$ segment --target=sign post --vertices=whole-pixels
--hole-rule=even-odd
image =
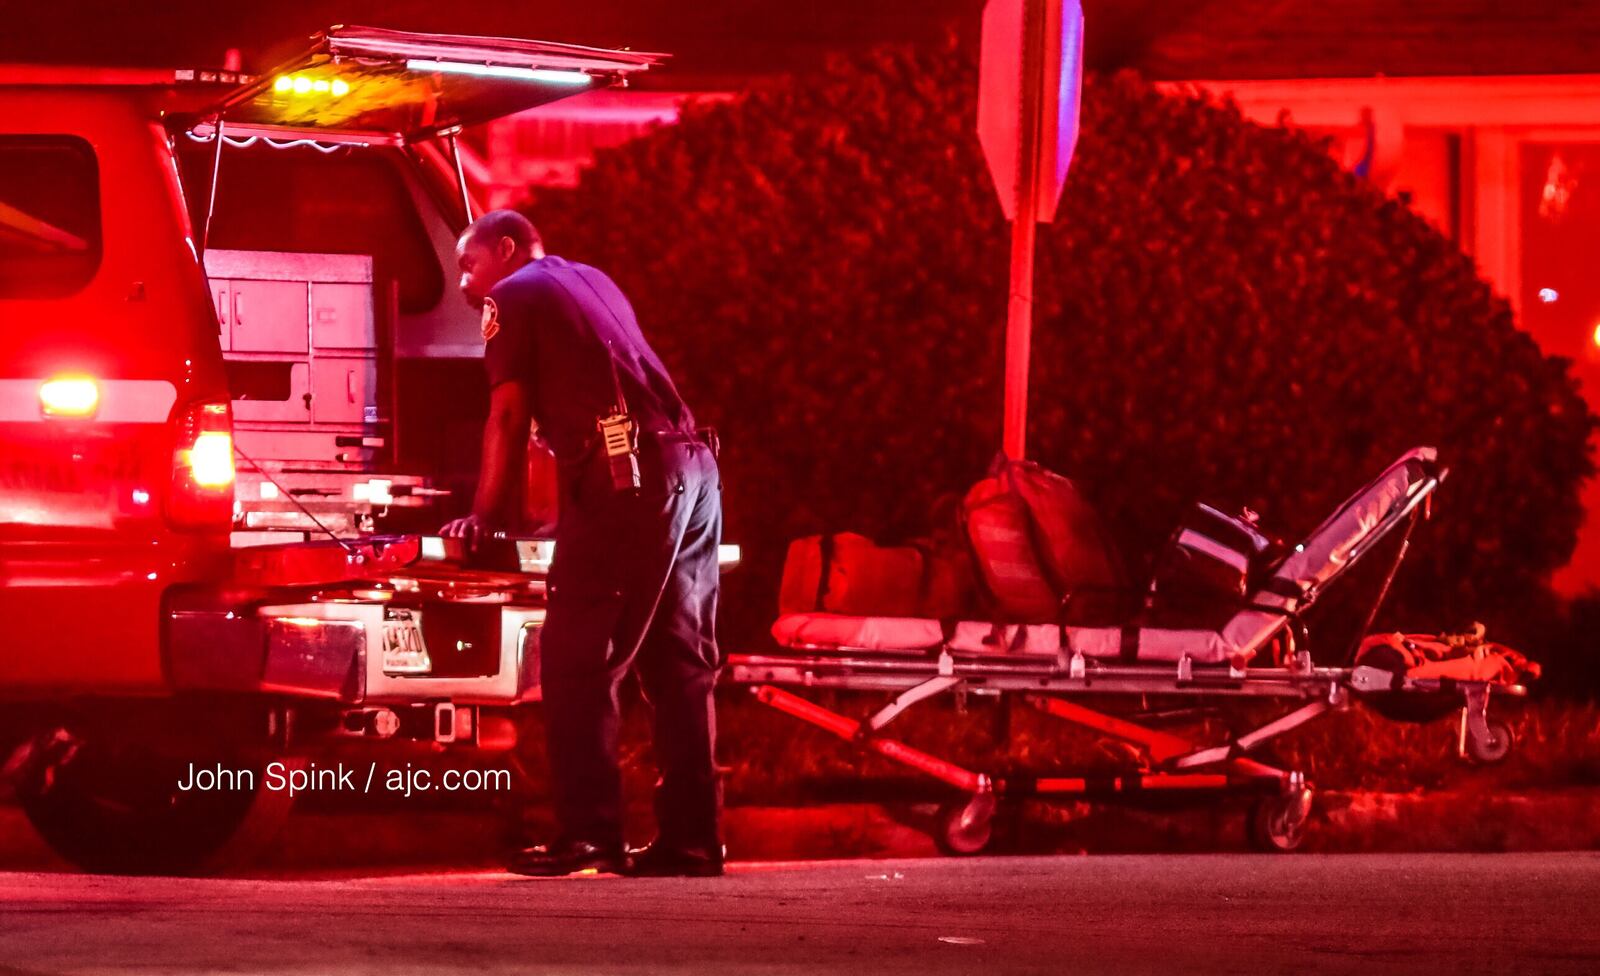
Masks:
[[[977,131],[1005,214],[1012,225],[1006,344],[1003,449],[1008,458],[1025,457],[1028,385],[1031,344],[1034,256],[1038,222],[1053,221],[1077,139],[1082,63],[1082,13],[1080,0],[988,0],[983,16]]]

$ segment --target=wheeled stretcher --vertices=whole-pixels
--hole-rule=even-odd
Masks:
[[[772,627],[781,652],[731,657],[730,681],[753,686],[759,701],[935,779],[958,793],[942,810],[936,840],[950,853],[973,853],[987,846],[998,801],[1017,797],[1137,797],[1183,790],[1250,791],[1259,795],[1249,821],[1251,839],[1268,850],[1293,850],[1303,838],[1314,794],[1306,776],[1259,759],[1255,750],[1275,737],[1358,700],[1445,702],[1461,710],[1461,752],[1484,762],[1502,758],[1510,744],[1509,729],[1488,719],[1490,694],[1522,695],[1526,689],[1510,680],[1461,680],[1360,663],[1337,667],[1315,666],[1302,617],[1325,590],[1396,531],[1402,536],[1360,631],[1369,629],[1431,496],[1445,475],[1432,448],[1418,448],[1399,458],[1280,559],[1220,627],[1187,629],[1146,625],[1136,617],[1121,626],[1032,625],[805,613],[785,615]],[[966,768],[913,747],[887,734],[893,721],[921,702],[966,694],[1018,696],[1049,715],[1127,744],[1139,755],[1137,766],[1111,776],[1002,776]],[[1096,710],[1079,702],[1088,696],[1139,701],[1170,696],[1194,702],[1278,701],[1282,714],[1249,731],[1207,743]],[[810,688],[889,693],[893,699],[862,722],[830,710],[790,690]]]

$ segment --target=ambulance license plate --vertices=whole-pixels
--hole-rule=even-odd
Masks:
[[[387,674],[425,674],[430,673],[432,665],[423,640],[419,622],[408,611],[391,611],[397,619],[386,619],[382,626],[382,669]]]

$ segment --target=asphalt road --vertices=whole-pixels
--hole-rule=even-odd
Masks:
[[[0,976],[66,973],[432,974],[437,973],[874,973],[1306,973],[1596,973],[1600,966],[1600,853],[1478,855],[1126,856],[873,861],[738,865],[728,878],[702,880],[522,879],[495,872],[193,880],[40,873],[0,873]]]

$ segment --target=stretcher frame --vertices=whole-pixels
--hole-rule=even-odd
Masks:
[[[1318,596],[1310,589],[1285,605],[1279,621],[1256,648],[1277,644],[1274,666],[1196,665],[1185,656],[1175,664],[1106,662],[1063,650],[1059,655],[957,654],[947,644],[920,655],[855,647],[801,645],[779,653],[734,655],[730,659],[731,683],[750,686],[759,702],[931,778],[956,792],[957,798],[942,807],[934,838],[947,853],[977,853],[990,843],[993,817],[999,801],[1026,798],[1136,799],[1185,793],[1252,793],[1257,797],[1247,824],[1249,838],[1259,849],[1293,851],[1303,841],[1314,790],[1302,771],[1280,768],[1261,759],[1255,750],[1274,738],[1365,698],[1420,696],[1460,703],[1459,752],[1482,762],[1498,761],[1509,747],[1509,729],[1487,718],[1491,694],[1524,696],[1522,685],[1434,678],[1417,679],[1372,666],[1320,667],[1313,664],[1301,615]],[[909,710],[934,699],[969,696],[1018,696],[1043,713],[1133,747],[1138,759],[1134,768],[1101,775],[1006,776],[965,767],[886,735],[886,729]],[[1286,711],[1254,729],[1207,743],[1093,709],[1076,700],[1086,697],[1160,696],[1199,701],[1281,701]],[[1348,552],[1323,589],[1402,525],[1404,534],[1360,631],[1369,629],[1408,550],[1414,526],[1428,514],[1427,500],[1446,474],[1439,468]],[[896,697],[865,720],[854,719],[805,698],[787,688],[889,693]]]

